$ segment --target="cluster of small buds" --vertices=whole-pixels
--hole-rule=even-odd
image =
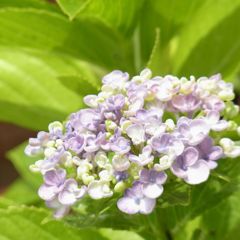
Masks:
[[[72,205],[86,195],[93,199],[110,198],[114,193],[123,194],[117,202],[118,208],[123,212],[130,214],[140,213],[147,214],[152,212],[156,204],[156,199],[163,194],[163,185],[167,180],[167,175],[173,175],[189,184],[198,184],[207,180],[211,170],[217,168],[217,160],[224,157],[237,158],[240,154],[240,144],[225,136],[228,131],[240,132],[239,128],[235,122],[231,120],[239,113],[239,107],[233,103],[234,95],[232,84],[224,82],[219,74],[209,78],[203,77],[196,79],[191,75],[190,80],[169,75],[162,77],[153,77],[150,69],[144,69],[139,75],[129,79],[129,74],[119,71],[114,71],[103,77],[101,92],[97,95],[89,95],[84,98],[85,104],[90,107],[71,114],[65,123],[56,122],[50,123],[48,132],[39,132],[36,138],[30,139],[25,151],[28,156],[41,156],[41,160],[30,166],[31,171],[42,173],[44,181],[38,192],[40,197],[45,200],[48,207],[55,209],[55,217],[59,218],[68,213]]]

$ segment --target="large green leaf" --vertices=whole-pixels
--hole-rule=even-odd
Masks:
[[[148,1],[151,3],[153,7],[156,11],[157,12],[168,21],[168,26],[163,26],[163,27],[166,32],[169,28],[173,27],[170,25],[179,25],[184,24],[189,21],[199,8],[206,0],[194,0],[196,1],[188,0],[180,0],[182,1],[174,0],[163,0],[159,1],[152,0]]]
[[[204,235],[206,240],[209,239],[219,240],[238,239],[240,235],[239,227],[240,219],[239,205],[240,195],[238,191],[237,193],[230,197],[226,200],[224,201],[218,206],[207,212],[203,215],[202,221],[200,226],[202,229],[202,235]]]
[[[11,207],[7,210],[1,209],[0,212],[0,239],[23,240],[30,239],[47,240],[51,239],[56,240],[67,239],[76,240],[89,240],[109,240],[107,239],[117,240],[122,239],[123,236],[128,239],[138,240],[142,240],[142,238],[136,234],[132,232],[126,231],[117,231],[109,229],[87,229],[89,228],[81,229],[77,229],[69,226],[60,221],[48,221],[44,224],[44,220],[49,216],[49,212],[44,210],[35,208],[19,207]]]
[[[206,75],[213,74],[217,72],[221,72],[225,75],[229,73],[229,71],[233,69],[239,61],[240,51],[239,38],[240,40],[240,25],[235,23],[239,21],[240,13],[240,0],[235,0],[231,1],[219,0],[217,2],[213,0],[209,0],[204,3],[196,13],[189,23],[184,28],[181,33],[176,54],[173,58],[174,68],[175,72],[181,75],[188,75],[193,74],[198,76],[201,75]]]
[[[40,185],[42,181],[40,174],[30,172],[29,166],[39,159],[40,158],[36,157],[31,158],[25,155],[24,150],[26,146],[26,143],[24,143],[11,150],[7,153],[8,158],[10,159],[15,167],[18,171],[22,179],[26,181],[24,182],[30,186],[34,188],[32,189],[37,189]]]
[[[60,12],[56,5],[52,4],[51,3],[47,1],[33,0],[1,0],[0,3],[0,8],[7,8],[12,7],[25,8],[23,9],[29,8],[27,9],[35,8],[44,10],[48,10],[56,12]]]
[[[88,0],[86,4],[82,7],[80,11],[78,12],[80,17],[93,18],[99,20],[103,22],[110,27],[117,30],[121,33],[128,36],[132,34],[138,23],[138,18],[141,17],[141,10],[144,0],[104,0],[106,1],[98,0]],[[71,1],[64,1],[66,3],[65,6],[69,5]],[[77,4],[76,7],[77,9],[79,4]],[[59,1],[63,2],[63,0]]]
[[[32,8],[28,9],[18,8],[4,8],[0,10],[0,23],[1,27],[0,32],[0,44],[15,47],[21,47],[29,49],[38,49],[42,51],[53,52],[62,54],[66,54],[90,61],[94,63],[109,69],[119,68],[125,70],[131,70],[133,65],[132,59],[126,54],[126,44],[121,37],[103,23],[89,19],[78,19],[77,21],[71,22],[60,14],[50,11]]]
[[[67,88],[61,82],[58,77],[71,76],[81,77],[82,81],[78,84],[82,86],[87,82],[94,90],[99,82],[87,64],[69,57],[51,54],[43,54],[21,51],[15,49],[5,48],[1,48],[0,53],[0,110],[1,112],[0,119],[6,121],[12,122],[19,125],[35,129],[45,128],[50,121],[57,120],[62,120],[70,113],[79,109],[82,105],[82,98],[86,93],[84,87],[78,89],[78,94]],[[64,81],[68,81],[66,78]]]
[[[9,186],[6,192],[4,192],[4,197],[10,200],[14,201],[14,203],[27,205],[35,203],[41,200],[37,194],[37,191],[25,181],[21,179],[17,179],[16,181]]]
[[[64,13],[69,16],[70,20],[71,20],[76,17],[76,16],[81,10],[81,9],[85,7],[85,5],[89,3],[89,1],[87,0],[57,0],[57,2]]]
[[[142,55],[144,62],[148,60],[149,56],[151,53],[152,47],[155,41],[155,31],[158,27],[160,30],[160,34],[159,39],[161,43],[161,47],[160,51],[163,51],[165,54],[161,53],[161,58],[162,62],[165,66],[164,72],[160,72],[165,75],[167,69],[169,73],[169,69],[171,65],[168,60],[169,56],[167,55],[169,50],[164,48],[169,46],[172,38],[179,34],[181,28],[185,26],[186,23],[191,22],[191,18],[195,15],[199,8],[206,0],[197,0],[193,1],[189,0],[165,0],[157,1],[153,0],[149,0],[145,2],[142,13],[140,27],[141,37]],[[168,67],[166,70],[166,64]]]
[[[226,199],[234,194],[240,190],[240,176],[239,178],[240,163],[239,159],[224,159],[219,162],[219,166],[220,165],[216,171],[212,173],[212,175],[208,181],[192,188],[190,205],[186,206],[172,206],[167,208],[159,209],[159,217],[161,224],[165,225],[167,229],[171,229],[172,236],[178,235],[184,228],[189,221],[199,216],[220,204]]]

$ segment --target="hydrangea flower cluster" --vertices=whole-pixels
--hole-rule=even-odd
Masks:
[[[231,139],[223,136],[228,131],[237,131],[238,127],[236,123],[230,120],[239,113],[239,107],[233,103],[234,95],[232,84],[224,82],[219,74],[209,78],[203,77],[196,79],[192,76],[188,79],[169,75],[162,77],[153,77],[150,69],[144,69],[140,74],[130,79],[128,74],[117,70],[103,77],[101,92],[97,95],[89,95],[84,98],[85,104],[90,107],[71,114],[65,123],[56,122],[50,123],[48,132],[39,132],[36,138],[31,138],[25,151],[28,156],[41,156],[41,160],[30,166],[31,171],[42,173],[44,182],[37,193],[45,201],[48,207],[55,209],[55,217],[59,218],[68,213],[72,205],[77,202],[86,195],[93,199],[109,198],[115,193],[123,193],[117,202],[118,208],[123,212],[130,214],[142,213],[147,214],[152,212],[156,204],[156,199],[163,194],[163,186],[169,175],[176,176],[188,184],[199,184],[207,180],[211,171],[217,167],[219,159],[225,157],[235,158],[240,155],[240,146]]]

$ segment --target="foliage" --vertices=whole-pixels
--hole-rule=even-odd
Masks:
[[[9,122],[35,130],[46,129],[48,122],[55,120],[64,120],[68,114],[75,111],[83,106],[82,98],[85,94],[97,92],[102,75],[114,69],[118,69],[135,74],[146,66],[150,67],[155,74],[175,74],[179,76],[202,75],[209,75],[220,72],[226,80],[233,82],[239,91],[240,35],[240,0],[195,0],[158,0],[57,0],[56,2],[40,0],[0,0],[0,120]],[[28,166],[35,159],[29,159],[23,154],[24,144],[10,151],[8,156],[21,176],[9,189],[0,200],[0,239],[92,239],[157,239],[198,240],[202,239],[225,240],[238,239],[240,235],[239,225],[240,221],[239,203],[240,199],[240,166],[239,159],[231,160],[226,158],[213,174],[208,182],[193,188],[188,186],[181,188],[178,182],[170,182],[164,187],[176,190],[162,197],[155,212],[148,216],[138,216],[130,217],[118,212],[113,202],[105,201],[82,203],[78,205],[70,216],[60,221],[53,220],[47,211],[42,209],[36,192],[40,182],[37,176],[29,172]]]

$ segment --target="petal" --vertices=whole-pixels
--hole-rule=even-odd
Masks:
[[[89,184],[88,188],[88,192],[89,196],[93,199],[99,199],[112,196],[113,193],[109,187],[109,183],[108,182],[99,180],[100,181],[93,181]]]
[[[136,181],[134,182],[132,187],[126,190],[126,195],[127,197],[131,197],[142,198],[144,196],[143,193],[143,183],[139,181]]]
[[[136,202],[134,199],[127,197],[122,197],[124,198],[120,198],[117,202],[117,205],[120,210],[125,213],[130,214],[135,214],[139,212],[140,207]]]
[[[111,84],[109,85],[116,83],[124,81],[124,82],[127,81],[129,77],[128,73],[120,71],[121,70],[116,70],[112,71],[112,72],[108,74],[103,77],[102,82],[105,84]]]
[[[130,126],[126,129],[127,136],[128,135],[129,136],[135,145],[139,144],[143,142],[144,142],[145,138],[145,131],[143,126],[139,124],[134,124]]]
[[[208,123],[212,125],[217,123],[219,121],[220,117],[220,115],[218,111],[210,111],[209,113],[208,111],[207,117],[206,115],[207,121]]]
[[[47,207],[50,208],[56,209],[61,207],[62,206],[59,202],[57,197],[56,197],[51,200],[45,202]]]
[[[172,101],[173,106],[182,112],[192,112],[196,110],[199,106],[201,102],[200,100],[191,94],[189,95],[178,95],[173,98]]]
[[[127,157],[118,155],[115,155],[112,160],[112,164],[114,169],[117,171],[124,171],[126,170],[130,167],[130,163]]]
[[[167,174],[165,172],[161,171],[162,172],[158,172],[156,178],[156,183],[159,184],[164,184],[166,182],[167,178]]]
[[[213,139],[207,136],[199,145],[200,153],[208,154],[213,145]]]
[[[186,182],[193,185],[201,183],[207,180],[209,176],[210,172],[209,168],[206,162],[207,161],[202,160],[198,160],[194,165],[190,166],[186,172],[187,172],[187,177],[183,179],[186,181]]]
[[[141,182],[149,182],[150,172],[150,171],[144,168],[144,169],[141,170],[140,174],[140,178]]]
[[[64,191],[68,191],[69,193],[73,193],[76,199],[80,199],[84,195],[86,191],[86,187],[84,186],[80,188],[78,186],[78,182],[77,184],[76,180],[73,179],[69,179],[65,181],[62,193]]]
[[[121,154],[125,154],[129,152],[130,150],[130,141],[123,137],[119,137],[115,142],[111,144],[111,150],[114,152]]]
[[[214,161],[220,159],[223,155],[223,149],[219,146],[215,146],[211,148],[211,151],[208,155],[208,160]]]
[[[82,151],[85,145],[85,141],[84,137],[78,135],[76,136],[75,136],[67,140],[67,147],[71,149],[73,151],[77,153],[83,152]]]
[[[51,170],[46,172],[44,176],[44,182],[48,185],[53,186],[57,186],[63,183],[65,179],[66,175],[66,171],[63,169],[59,169],[57,170]]]
[[[181,165],[180,160],[177,159],[172,165],[171,168],[170,168],[173,174],[180,178],[185,178],[187,175],[186,171],[182,169],[182,163]]]
[[[38,191],[38,194],[40,197],[41,198],[44,200],[48,201],[53,199],[58,192],[59,191],[57,187],[55,186],[49,186],[45,184],[44,184],[41,186],[40,187]]]
[[[90,107],[95,108],[98,106],[98,101],[97,103],[98,97],[99,96],[93,95],[88,95],[84,97],[83,100],[86,105]]]
[[[144,198],[140,201],[140,210],[139,212],[143,214],[150,214],[153,210],[156,204],[156,199]]]
[[[154,183],[148,183],[143,185],[143,194],[148,198],[154,199],[159,197],[162,193],[163,192],[163,188],[162,185]]]
[[[184,145],[182,141],[176,138],[176,139],[173,140],[171,144],[171,148],[169,153],[178,156],[182,154],[184,150]]]
[[[75,194],[72,192],[65,190],[64,190],[60,192],[58,196],[58,199],[61,204],[66,205],[71,205],[75,203],[77,199],[76,198]]]
[[[208,134],[210,129],[208,124],[207,124],[205,120],[201,119],[195,119],[197,120],[193,120],[190,124],[191,138],[189,138],[189,144],[194,146],[200,143]]]
[[[135,162],[139,164],[140,164],[140,160],[138,156],[132,154],[131,153],[128,157],[131,162]]]
[[[25,154],[29,156],[35,156],[41,153],[43,150],[41,146],[35,146],[27,145],[24,151]]]
[[[218,165],[216,161],[206,161],[206,163],[207,163],[210,170],[215,169]]]
[[[229,126],[229,125],[228,121],[224,120],[221,120],[216,123],[217,124],[212,125],[212,130],[215,131],[222,131],[228,128]]]
[[[54,218],[59,219],[63,218],[65,216],[69,213],[70,209],[70,207],[68,206],[61,206],[60,208],[56,209],[56,211],[54,213]]]
[[[184,166],[190,166],[197,162],[197,161],[199,157],[199,153],[197,149],[193,147],[187,147],[184,151],[182,157]]]
[[[166,124],[162,124],[159,120],[155,119],[153,120],[148,120],[150,121],[146,123],[145,126],[146,133],[151,135],[154,136],[158,136],[164,133],[166,129]]]

